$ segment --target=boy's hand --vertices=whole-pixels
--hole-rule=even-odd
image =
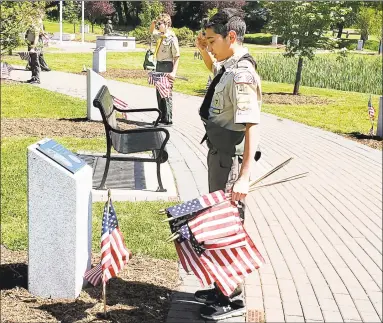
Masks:
[[[166,74],[168,78],[169,78],[173,80],[175,80],[176,75],[174,74],[176,73],[171,72],[173,73],[168,73]]]
[[[207,41],[205,37],[202,33],[203,32],[200,32],[197,37],[195,42],[195,46],[199,49],[201,50],[205,50],[207,47]]]
[[[234,184],[232,189],[231,196],[231,200],[234,201],[239,201],[244,199],[247,195],[249,191],[249,180],[239,178]]]

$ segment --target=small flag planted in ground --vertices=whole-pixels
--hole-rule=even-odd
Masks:
[[[12,70],[13,69],[11,65],[5,62],[1,62],[1,78],[8,78],[10,75],[10,73]]]
[[[174,81],[167,76],[166,73],[158,72],[149,72],[148,77],[148,82],[150,85],[154,85],[160,94],[161,98],[165,98],[169,97],[171,92]]]
[[[123,237],[119,229],[117,218],[111,199],[108,199],[104,207],[101,238],[101,262],[96,266],[85,273],[84,278],[93,285],[96,286],[102,282],[106,283],[111,278],[117,276],[118,272],[120,272],[131,257],[131,252],[126,247],[124,243]]]
[[[371,95],[368,102],[368,110],[369,118],[371,123],[371,127],[369,132],[369,136],[374,136],[374,126],[373,122],[375,117],[375,109],[372,104],[371,99]]]
[[[128,104],[124,101],[113,96],[112,95],[113,101],[113,103],[116,108],[122,110],[126,110],[128,108]]]

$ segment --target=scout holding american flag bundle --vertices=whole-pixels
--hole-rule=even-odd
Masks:
[[[160,72],[154,72],[154,71],[148,73],[148,82],[150,85],[154,85],[160,94],[161,98],[166,98],[170,96],[174,80],[168,77],[166,73]]]
[[[161,212],[166,213],[168,218],[164,220],[169,222],[172,234],[167,241],[174,241],[178,256],[185,271],[194,273],[200,281],[201,285],[205,287],[215,282],[224,295],[229,296],[243,282],[244,278],[264,264],[264,260],[250,237],[244,228],[236,202],[232,202],[229,194],[220,191],[216,191],[167,209]],[[295,175],[273,182],[262,184],[257,184],[290,162],[292,158],[288,159],[250,184],[250,192],[259,188],[277,184],[304,177],[307,173]]]
[[[115,211],[112,203],[110,190],[108,190],[108,200],[105,204],[103,214],[101,238],[101,259],[100,263],[85,273],[84,278],[90,283],[95,286],[99,285],[102,281],[103,285],[104,313],[106,315],[106,283],[110,278],[115,277],[123,269],[124,265],[128,262],[132,255],[130,251],[126,248],[122,234],[119,229],[118,223]]]

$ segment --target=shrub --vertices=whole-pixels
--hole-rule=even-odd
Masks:
[[[339,44],[339,48],[346,48],[349,50],[355,50],[357,47],[358,40],[356,39],[341,39]],[[379,41],[373,40],[367,40],[364,45],[364,49],[372,50],[373,51],[378,51],[379,45]]]
[[[178,39],[180,45],[184,46],[187,45],[191,44],[194,42],[195,36],[194,32],[190,29],[186,27],[181,27],[183,28],[173,28],[173,30]]]
[[[244,38],[244,43],[247,43],[261,45],[270,45],[272,42],[272,34],[258,33],[256,34],[246,34]],[[283,44],[283,40],[282,37],[278,37],[278,44]]]
[[[129,36],[135,37],[136,39],[136,41],[142,41],[149,42],[150,40],[150,36],[149,29],[150,28],[146,27],[139,26],[137,27],[129,33]]]

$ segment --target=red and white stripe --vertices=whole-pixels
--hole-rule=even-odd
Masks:
[[[119,229],[117,228],[110,233],[108,232],[101,237],[101,262],[103,273],[103,281],[106,282],[111,278],[117,276],[118,272],[121,271],[124,266],[131,257],[131,253],[125,247],[122,235]]]
[[[220,190],[202,196],[199,198],[198,199],[200,203],[204,208],[209,207],[216,204],[220,203],[226,200],[226,197],[224,191]]]
[[[128,109],[128,103],[127,103],[124,101],[113,96],[113,105],[117,108],[122,110],[127,109]]]
[[[239,232],[241,225],[238,209],[232,205],[228,200],[224,202],[216,205],[204,211],[195,218],[189,222],[189,227],[195,238],[200,243],[214,239],[217,239],[234,235]]]
[[[100,284],[102,280],[102,267],[101,262],[94,267],[85,273],[84,278],[90,283],[94,286],[96,286]]]

